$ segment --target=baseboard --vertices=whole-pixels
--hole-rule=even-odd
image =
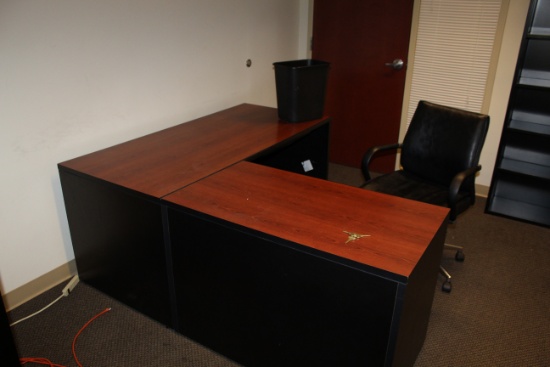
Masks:
[[[476,195],[481,197],[488,198],[489,188],[488,186],[480,185],[476,184]]]
[[[77,274],[76,264],[74,259],[62,265],[55,269],[10,292],[6,293],[3,297],[4,305],[7,311],[9,311],[50,289],[55,286],[69,279]]]

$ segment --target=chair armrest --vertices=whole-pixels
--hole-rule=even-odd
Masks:
[[[384,145],[371,147],[364,155],[362,160],[361,167],[362,172],[364,177],[366,181],[370,181],[371,179],[369,168],[370,163],[372,159],[378,152],[390,150],[400,149],[403,144],[397,143],[396,144]]]
[[[449,206],[454,209],[456,202],[458,193],[464,181],[469,177],[474,175],[482,169],[481,165],[477,165],[479,166],[469,168],[469,169],[460,172],[454,176],[449,187]]]

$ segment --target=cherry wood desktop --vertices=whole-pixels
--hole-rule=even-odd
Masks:
[[[244,104],[87,155],[58,164],[78,273],[82,280],[144,314],[247,366],[331,365],[412,366],[425,337],[446,227],[447,209],[370,192],[327,181],[329,118],[291,124],[278,120],[275,108]]]
[[[240,161],[248,159],[269,159],[269,153],[288,146],[320,129],[325,133],[328,128],[328,118],[298,123],[286,123],[278,120],[276,109],[245,104],[219,112],[121,144],[58,164],[61,170],[86,175],[157,198],[164,196]],[[327,162],[327,140],[319,151],[309,148],[303,160],[315,157],[319,162],[316,173],[321,176],[326,176]],[[293,157],[298,162],[301,157]]]

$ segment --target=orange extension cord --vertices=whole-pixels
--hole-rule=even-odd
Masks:
[[[56,364],[52,362],[45,358],[38,358],[31,357],[27,358],[20,358],[20,362],[22,366],[28,363],[31,363],[44,365],[52,367],[65,367],[62,365]]]
[[[81,333],[96,319],[111,310],[111,308],[107,308],[96,315],[85,324],[78,332],[73,339],[72,348],[73,357],[79,367],[83,367],[76,355],[75,346],[76,346],[76,342]],[[29,363],[39,364],[44,365],[51,367],[65,367],[65,366],[54,363],[45,358],[36,358],[33,357],[29,358],[20,358],[21,365]]]

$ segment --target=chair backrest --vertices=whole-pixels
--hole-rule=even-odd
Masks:
[[[425,101],[420,101],[414,114],[403,142],[401,153],[401,164],[403,169],[423,179],[444,185],[448,185],[456,174],[467,169],[478,165],[481,152],[487,134],[489,123],[489,116],[481,114],[444,106]]]

